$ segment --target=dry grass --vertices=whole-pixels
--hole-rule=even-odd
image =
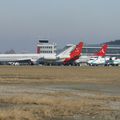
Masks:
[[[112,108],[108,107],[105,101],[108,100],[107,102],[113,101],[112,102],[116,101],[120,101],[120,97],[115,96],[117,97],[103,96],[102,95],[100,96],[96,95],[95,97],[78,97],[77,99],[73,97],[71,100],[70,97],[65,98],[65,97],[60,96],[56,98],[53,94],[53,96],[45,95],[38,96],[34,95],[29,95],[25,94],[27,95],[11,96],[5,96],[1,98],[0,99],[0,103],[3,104],[9,104],[13,106],[11,108],[11,106],[6,108],[2,110],[0,110],[0,119],[13,119],[17,120],[22,119],[27,119],[31,120],[34,119],[43,120],[48,118],[52,118],[62,116],[72,116],[81,114],[86,116],[94,116],[104,114],[104,115],[109,113],[110,116],[113,112]],[[119,112],[119,110],[115,110],[115,111]]]
[[[79,115],[87,116],[91,118],[91,119],[99,117],[103,120],[108,120],[106,119],[113,120],[119,120],[120,116],[120,111],[119,107],[114,109],[113,110],[114,106],[110,105],[111,103],[120,105],[120,96],[116,96],[101,94],[96,91],[88,91],[83,90],[79,91],[83,94],[86,93],[90,95],[88,96],[83,96],[79,93],[77,93],[70,91],[65,91],[63,92],[59,91],[44,93],[18,93],[18,95],[10,94],[9,96],[6,92],[5,95],[0,95],[0,120],[53,120],[53,118],[56,118],[69,116],[73,117],[78,114],[80,120],[81,117]],[[118,67],[36,67],[24,66],[26,67],[14,66],[0,66],[0,84],[8,85],[15,84],[31,84],[29,85],[36,84],[69,84],[84,83],[101,84],[120,85],[120,68]]]
[[[0,83],[25,83],[41,83],[45,84],[50,83],[54,84],[59,83],[87,83],[85,82],[90,83],[108,84],[120,84],[120,68],[118,67],[81,67],[34,67],[28,66],[24,67],[8,66],[3,66],[1,67],[0,68]]]
[[[12,113],[12,112],[18,114],[21,118],[19,111],[24,113],[25,112],[27,111],[27,115],[29,110],[31,116],[34,116],[34,112],[36,111],[38,116],[39,114],[43,117],[47,117],[62,116],[73,116],[75,114],[81,114],[79,113],[85,114],[94,113],[93,111],[95,110],[97,113],[99,108],[103,109],[102,108],[102,103],[99,101],[95,102],[91,99],[82,99],[84,98],[74,100],[70,99],[58,98],[53,97],[45,96],[41,98],[35,98],[27,96],[14,96],[16,97],[8,98],[3,98],[0,100],[2,104],[12,104],[14,106],[18,106],[13,109],[12,109],[8,107],[6,111],[5,109],[3,113],[10,113],[8,112]],[[10,117],[10,115],[15,117],[14,114],[3,114]],[[37,111],[35,106],[38,106]],[[23,107],[21,109],[21,105],[25,107]],[[24,111],[24,110],[26,107],[26,111]],[[94,110],[93,109],[94,106]],[[38,109],[39,107],[39,111]],[[11,109],[11,112],[10,111]],[[1,114],[0,115],[1,117]]]
[[[2,110],[0,110],[0,120],[29,120],[27,119],[31,120],[34,120],[34,116],[29,112],[31,111],[27,111],[23,109],[24,110],[15,108],[14,109],[10,110],[12,109]],[[42,119],[41,118],[41,120],[42,120]]]

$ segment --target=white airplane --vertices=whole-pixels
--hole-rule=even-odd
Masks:
[[[78,59],[81,54],[83,45],[83,42],[78,43],[80,44],[75,45],[71,45],[71,44],[66,46],[60,54],[56,55],[56,59],[55,59],[51,61],[49,61],[49,62],[44,59],[43,59],[42,63],[45,64],[49,64],[49,63],[57,65],[74,65],[74,61]]]
[[[31,65],[38,64],[39,64],[39,60],[43,58],[47,60],[52,60],[56,59],[56,54],[44,54],[40,53],[42,54],[0,54],[0,62],[7,62],[12,65],[13,63],[13,65],[17,65],[22,63],[26,63]]]
[[[78,42],[80,43],[75,46],[73,45],[71,46],[66,50],[61,53],[57,56],[57,60],[56,63],[66,65],[74,65],[75,61],[75,60],[79,59],[79,58],[81,55],[83,46],[83,42]]]
[[[52,53],[48,54],[47,53],[45,54],[42,53],[38,54],[0,54],[0,62],[6,62],[12,65],[18,65],[22,63],[26,63],[32,65],[41,63],[41,61],[45,63],[50,64],[57,62],[60,62],[64,64],[70,62],[68,61],[75,59],[78,55],[79,57],[83,44],[81,41],[78,45],[69,47],[59,54],[58,55],[54,54],[50,54]]]
[[[113,61],[112,65],[115,66],[119,66],[120,64],[120,58],[115,58]]]
[[[95,54],[96,55],[92,57],[88,60],[87,64],[91,66],[93,66],[96,65],[94,66],[101,65],[105,65],[106,63],[106,58],[104,57],[106,54],[108,46],[107,44],[104,44],[100,50],[100,51]]]
[[[92,66],[105,65],[106,63],[106,59],[103,57],[94,57],[96,58],[91,58],[88,62],[89,65]]]
[[[75,61],[76,65],[81,65],[81,63],[84,64],[92,65],[92,62],[98,59],[99,56],[99,58],[105,56],[106,52],[108,46],[106,44],[104,45],[103,46],[98,52],[93,55],[84,55],[80,56],[80,58]],[[102,59],[99,61],[103,61],[103,59]]]
[[[69,45],[65,46],[65,47],[62,52],[58,53],[60,54],[55,55],[55,58],[53,59],[49,59],[49,60],[43,57],[39,59],[39,63],[41,64],[48,65],[54,64],[52,65],[59,65],[63,64],[63,63],[66,57],[67,58],[68,58],[70,53],[75,47],[75,45]]]
[[[120,64],[120,58],[114,57],[110,57],[106,60],[106,64],[104,65],[109,66],[111,65],[112,66],[119,66]]]

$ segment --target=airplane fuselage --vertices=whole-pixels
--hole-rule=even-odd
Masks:
[[[0,62],[23,62],[27,61],[25,62],[30,61],[34,63],[35,63],[41,59],[46,59],[51,60],[49,59],[53,60],[56,59],[56,54],[0,54]]]

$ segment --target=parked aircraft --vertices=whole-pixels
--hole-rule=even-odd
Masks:
[[[105,65],[106,61],[106,58],[104,57],[106,54],[108,46],[107,44],[104,44],[100,50],[100,51],[94,54],[96,55],[92,57],[88,60],[87,64],[89,65],[93,65],[91,66],[95,65],[97,66],[98,65]]]
[[[39,64],[39,60],[44,57],[44,59],[51,60],[57,59],[56,58],[56,54],[0,54],[0,62],[6,62],[11,65],[26,64],[34,65],[35,64]]]
[[[120,65],[120,58],[116,58],[112,60],[112,64],[113,66],[117,66]]]
[[[57,55],[56,54],[56,59],[55,59],[50,62],[49,60],[49,62],[44,59],[42,61],[42,58],[40,63],[43,64],[47,64],[62,65],[74,65],[74,61],[79,58],[80,54],[81,55],[83,44],[83,42],[78,43],[80,44],[75,45],[71,45],[71,44],[66,46],[63,50],[62,52]]]
[[[67,58],[68,58],[70,53],[75,47],[75,45],[70,45],[72,44],[65,46],[63,50],[64,51],[62,51],[54,57],[56,58],[54,59],[48,59],[50,60],[43,58],[45,57],[43,57],[39,59],[39,63],[45,65],[59,65],[63,64],[63,63],[66,57]]]
[[[72,46],[68,49],[62,53],[61,53],[57,56],[58,60],[56,62],[60,64],[67,65],[74,65],[75,64],[75,60],[79,59],[79,58],[81,55],[83,46],[83,42],[81,42],[75,46],[74,45]]]
[[[53,53],[54,54],[48,53],[42,54],[44,53],[36,54],[0,54],[0,62],[6,62],[10,64],[11,65],[15,65],[24,64],[26,63],[31,65],[43,63],[50,64],[57,63],[59,62],[60,64],[60,62],[64,64],[68,63],[70,61],[74,61],[80,54],[82,50],[83,43],[81,41],[78,45],[74,46],[74,45],[69,47],[59,54],[57,55]]]
[[[111,66],[109,65],[113,66],[117,66],[120,65],[120,58],[114,57],[109,57],[106,61],[105,67],[106,66]]]
[[[90,63],[94,60],[98,59],[98,57],[102,57],[105,56],[108,45],[106,44],[102,46],[102,47],[97,53],[93,54],[89,54],[80,56],[80,58],[75,61],[76,65],[81,65],[81,63],[84,64],[92,65]]]

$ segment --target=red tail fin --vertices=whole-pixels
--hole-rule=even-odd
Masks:
[[[72,58],[76,57],[74,58],[79,57],[80,57],[81,53],[82,53],[83,43],[84,42],[81,42],[77,45],[76,45],[75,49],[70,53],[70,57]]]
[[[107,51],[108,45],[106,44],[104,44],[98,53],[96,53],[97,56],[101,56],[101,57],[105,56]]]
[[[83,44],[83,42],[81,42],[77,45],[76,45],[75,49],[70,53],[70,57],[65,59],[64,64],[65,64],[70,61],[74,61],[78,59],[80,56],[82,52]]]

